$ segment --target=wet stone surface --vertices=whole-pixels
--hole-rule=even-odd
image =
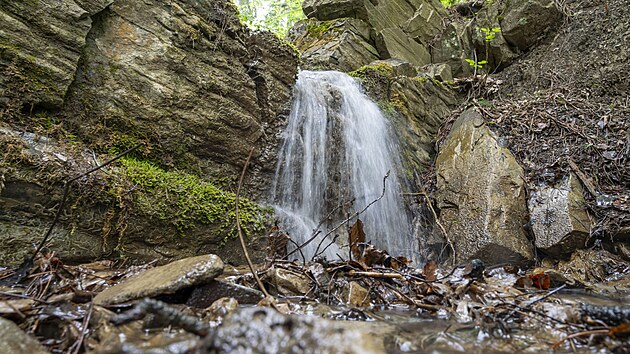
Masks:
[[[14,323],[0,317],[0,352],[4,353],[19,354],[39,354],[48,353],[48,351],[33,337],[24,332]]]
[[[95,304],[102,305],[106,305],[115,304],[144,297],[148,297],[165,294],[172,294],[183,288],[198,284],[202,284],[211,280],[223,272],[223,263],[221,259],[215,255],[205,255],[176,261],[166,265],[150,269],[136,275],[98,294],[94,300]]]

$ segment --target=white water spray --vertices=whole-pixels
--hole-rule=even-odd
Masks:
[[[376,104],[367,97],[352,77],[339,72],[321,72],[301,71],[295,89],[295,96],[273,185],[273,199],[282,224],[297,244],[303,244],[314,234],[320,223],[319,235],[302,250],[307,260],[324,249],[338,234],[337,241],[321,254],[332,260],[339,255],[345,258],[348,254],[346,225],[321,239],[350,215],[362,210],[371,202],[379,198],[383,191],[383,180],[389,170],[384,197],[371,206],[359,218],[364,221],[366,238],[379,248],[387,250],[391,255],[418,259],[418,245],[411,233],[410,216],[403,203],[398,175],[401,166],[399,147],[388,121],[383,115]]]

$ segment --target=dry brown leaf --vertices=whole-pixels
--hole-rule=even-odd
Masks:
[[[361,250],[359,246],[360,243],[365,243],[365,234],[363,228],[363,223],[359,218],[351,228],[350,233],[350,240],[352,255],[357,259],[362,259],[362,254]]]
[[[437,267],[438,265],[436,261],[432,260],[427,262],[424,266],[423,270],[423,274],[424,276],[427,281],[434,281],[437,279],[436,274]]]
[[[619,325],[614,327],[609,330],[609,336],[616,338],[621,338],[630,337],[630,323],[623,323]]]

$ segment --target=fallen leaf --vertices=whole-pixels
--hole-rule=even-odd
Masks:
[[[542,290],[546,290],[549,289],[550,285],[550,278],[548,274],[544,273],[538,273],[528,277],[532,280],[532,285],[537,288]]]
[[[363,228],[363,223],[359,218],[351,228],[350,233],[350,241],[353,258],[354,257],[357,259],[361,259],[363,253],[360,248],[358,244],[365,243],[365,234]]]
[[[425,264],[423,270],[423,274],[426,280],[429,281],[434,281],[437,279],[436,275],[437,265],[438,265],[436,261],[432,260]]]
[[[609,336],[616,338],[621,338],[630,337],[630,323],[623,323],[619,325],[614,327],[609,330]]]

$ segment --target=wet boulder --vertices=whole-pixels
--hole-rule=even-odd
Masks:
[[[448,137],[441,149],[436,160],[437,188],[436,197],[440,213],[440,219],[455,250],[455,257],[457,264],[473,258],[478,258],[487,264],[528,262],[534,258],[533,248],[523,228],[527,221],[526,193],[523,178],[523,170],[510,152],[499,144],[496,137],[486,125],[482,116],[474,108],[463,113],[454,124]]]
[[[220,258],[215,255],[205,255],[180,260],[144,271],[109,288],[98,294],[94,299],[94,303],[100,305],[107,305],[116,304],[145,297],[149,297],[166,294],[172,294],[184,288],[199,284],[203,284],[212,280],[223,272],[223,263]]]
[[[376,326],[369,323],[352,321],[332,321],[314,317],[302,317],[285,315],[269,308],[255,307],[251,308],[242,308],[227,317],[222,325],[218,327],[215,335],[208,338],[208,349],[223,353],[367,353],[386,353],[383,336],[376,335],[376,331],[382,331],[390,326],[383,324]]]
[[[581,183],[574,174],[571,174],[554,187],[546,186],[540,187],[531,191],[528,203],[530,215],[530,225],[535,237],[535,245],[549,255],[556,256],[567,255],[578,249],[585,248],[585,242],[590,233],[591,222],[586,210],[586,203],[583,196],[583,189]]]
[[[379,58],[379,54],[374,47],[373,40],[371,36],[371,29],[368,24],[361,20],[352,18],[344,18],[325,21],[320,21],[316,19],[309,19],[301,21],[294,26],[289,34],[288,39],[292,41],[300,51],[307,69],[326,69],[344,71],[352,71],[370,63]]]
[[[210,306],[215,302],[222,298],[229,297],[241,304],[256,304],[265,297],[261,291],[240,285],[231,283],[225,280],[214,279],[214,281],[196,286],[192,292],[186,303],[187,305],[199,308],[205,308]]]
[[[501,22],[502,35],[509,44],[521,50],[526,50],[535,43],[550,30],[558,26],[561,22],[563,16],[556,6],[554,0],[513,0],[506,3]]]
[[[272,284],[279,293],[285,295],[305,295],[311,290],[312,284],[311,280],[305,275],[291,270],[278,267],[274,267],[271,271],[270,275]]]
[[[0,346],[2,352],[14,354],[44,354],[49,352],[38,342],[38,340],[20,329],[15,323],[6,319],[0,317]]]

